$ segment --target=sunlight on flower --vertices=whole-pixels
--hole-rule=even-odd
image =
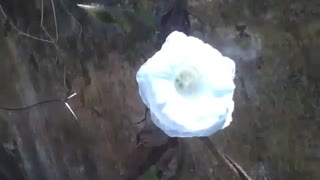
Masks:
[[[208,136],[228,126],[232,120],[232,115],[234,107],[233,96],[235,85],[233,81],[235,74],[235,64],[230,58],[222,56],[220,52],[197,38],[178,32],[174,32],[170,34],[160,50],[144,64],[140,68],[137,73],[137,80],[139,87],[139,93],[144,103],[150,108],[152,121],[168,135],[172,137],[185,137]]]

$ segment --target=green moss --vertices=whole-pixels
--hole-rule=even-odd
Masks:
[[[159,180],[159,179],[156,174],[156,171],[154,167],[152,167],[145,173],[145,177],[149,180]]]

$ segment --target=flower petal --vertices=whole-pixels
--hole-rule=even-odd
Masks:
[[[220,98],[216,98],[208,94],[206,94],[201,97],[194,99],[189,99],[177,96],[175,98],[171,98],[165,106],[162,113],[167,114],[170,119],[174,121],[178,124],[192,131],[204,129],[210,126],[215,123],[214,118],[212,117],[218,116],[225,113],[226,109],[222,103],[224,102]]]
[[[232,120],[232,114],[234,107],[233,96],[235,85],[233,81],[235,74],[235,63],[229,58],[224,56],[217,50],[213,48],[199,39],[191,37],[179,32],[174,32],[170,34],[160,50],[143,65],[137,72],[137,81],[139,85],[139,92],[143,101],[150,109],[153,122],[166,133],[170,136],[175,137],[209,136],[219,130],[228,126]],[[189,97],[179,94],[175,88],[174,81],[176,79],[177,73],[184,69],[184,67],[191,67],[200,73],[201,91],[197,91],[196,96]]]

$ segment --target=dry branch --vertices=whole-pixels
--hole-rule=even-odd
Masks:
[[[54,0],[51,0],[51,3],[53,12],[55,27],[56,37],[54,41],[53,39],[49,33],[48,33],[46,29],[43,25],[43,15],[44,11],[43,9],[44,3],[43,5],[43,0],[41,2],[41,16],[40,25],[42,29],[50,39],[50,40],[45,39],[38,37],[35,36],[22,31],[11,21],[5,12],[1,4],[0,3],[0,8],[1,12],[4,16],[5,18],[9,23],[12,28],[19,34],[27,37],[33,39],[48,43],[50,43],[54,44],[58,39],[58,33],[57,20],[56,16],[55,7],[53,1]]]

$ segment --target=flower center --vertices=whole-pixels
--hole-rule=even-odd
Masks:
[[[179,70],[178,71],[174,79],[174,84],[177,91],[180,95],[185,96],[193,96],[199,94],[199,93],[201,89],[201,76],[198,70],[192,67],[184,67]]]

